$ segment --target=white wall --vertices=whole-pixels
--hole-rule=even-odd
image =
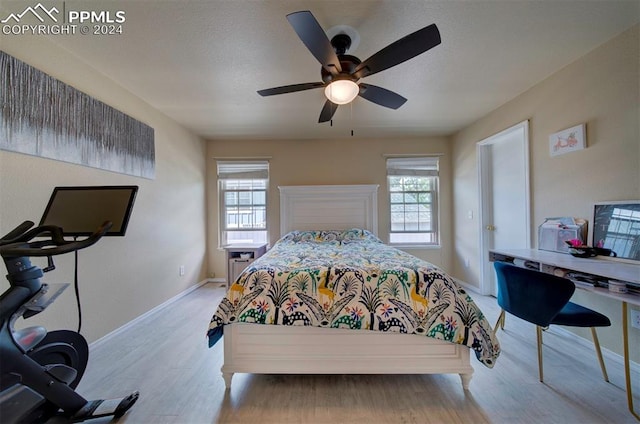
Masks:
[[[94,341],[204,279],[206,274],[205,142],[183,128],[91,67],[42,37],[5,37],[2,41],[3,51],[56,78],[153,127],[155,131],[156,175],[154,180],[139,178],[62,162],[4,151],[0,151],[0,233],[5,233],[24,220],[39,221],[53,187],[60,185],[139,185],[139,190],[126,237],[106,238],[79,254],[80,293],[83,307],[83,333],[89,342]],[[44,324],[50,329],[78,327],[73,289],[69,288],[49,309],[25,323],[29,325]],[[73,282],[73,254],[56,257],[57,270],[45,275],[45,282]],[[187,275],[179,277],[179,265],[185,265]],[[8,288],[8,283],[3,277],[0,290]]]

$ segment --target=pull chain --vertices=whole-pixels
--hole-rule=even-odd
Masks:
[[[352,137],[354,136],[353,123],[353,102],[351,102],[350,105],[350,118],[352,127],[351,131],[351,135]]]

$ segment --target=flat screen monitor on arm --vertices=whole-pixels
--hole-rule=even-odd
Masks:
[[[106,221],[111,221],[113,225],[104,236],[124,236],[126,231],[136,195],[138,186],[75,186],[73,187],[55,187],[42,217],[39,225],[54,225],[62,228],[64,235],[73,237],[90,235]]]

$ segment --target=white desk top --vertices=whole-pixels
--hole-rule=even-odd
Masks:
[[[584,258],[578,258],[568,254],[532,249],[499,249],[490,251],[493,253],[515,258],[537,262],[541,264],[548,265],[572,271],[599,276],[611,279],[629,282],[640,285],[640,263],[638,264],[616,261],[602,257]],[[611,292],[608,289],[599,287],[592,287],[588,285],[577,285],[577,287],[600,295],[640,306],[640,296],[629,294],[619,294]]]

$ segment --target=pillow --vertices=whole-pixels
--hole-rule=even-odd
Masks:
[[[357,228],[353,228],[348,230],[320,230],[298,231],[291,231],[280,240],[285,242],[302,243],[334,243],[338,244],[343,243],[348,243],[360,241],[368,241],[382,243],[381,240],[372,233],[367,230]]]
[[[342,242],[347,243],[361,241],[366,241],[370,242],[383,243],[379,238],[369,231],[364,229],[354,228],[343,232]]]
[[[281,241],[288,242],[298,243],[305,242],[317,242],[322,241],[321,235],[321,231],[312,230],[314,231],[292,231],[282,237]]]

